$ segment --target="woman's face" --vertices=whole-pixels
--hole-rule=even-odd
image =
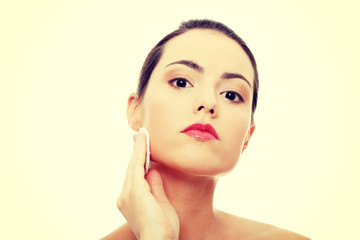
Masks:
[[[139,121],[139,125],[146,128],[150,133],[151,160],[185,173],[198,175],[215,176],[231,170],[237,162],[240,154],[246,145],[255,127],[251,125],[251,110],[254,72],[249,59],[244,51],[235,41],[224,35],[212,30],[191,30],[172,39],[166,44],[162,57],[152,74],[144,96],[135,111],[134,117]],[[211,124],[217,133],[218,139],[206,133],[196,131],[183,132],[186,128],[194,123]]]

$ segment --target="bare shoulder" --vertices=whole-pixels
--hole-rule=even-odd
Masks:
[[[100,240],[136,240],[136,238],[133,233],[128,224],[126,223],[120,227],[109,234]]]
[[[244,218],[243,218],[226,213],[219,211],[217,214],[219,219],[222,221],[221,225],[226,226],[228,232],[230,232],[231,237],[228,239],[233,239],[234,235],[236,239],[257,240],[311,240],[306,237],[288,230],[276,227],[272,225],[259,222]]]

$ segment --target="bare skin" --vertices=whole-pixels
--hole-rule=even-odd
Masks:
[[[130,161],[121,194],[117,202],[118,208],[128,222],[104,238],[105,240],[116,239],[166,240],[241,239],[253,240],[272,239],[301,240],[306,238],[297,234],[265,224],[233,216],[213,208],[213,197],[218,176],[232,169],[247,146],[255,127],[251,120],[251,110],[253,77],[253,69],[248,57],[241,47],[231,39],[217,32],[205,30],[192,30],[169,41],[159,62],[152,74],[143,99],[133,93],[128,99],[128,118],[131,129],[137,131],[143,126],[150,132],[152,165],[149,173],[145,176],[144,166],[146,153],[146,144],[145,135],[140,133],[135,136],[134,152]],[[196,122],[211,124],[219,135],[219,139],[205,140],[184,134],[181,130]],[[183,64],[184,61],[192,64]],[[240,75],[244,77],[232,77]]]
[[[223,228],[223,236],[218,238],[215,236],[205,239],[218,239],[255,240],[269,240],[273,239],[280,240],[309,240],[309,238],[284,229],[278,228],[274,226],[266,224],[253,221],[248,219],[242,218],[225,213],[219,211],[217,215],[219,219],[220,224],[227,226]],[[102,240],[119,240],[123,239],[130,240],[136,240],[136,238],[128,224],[126,223],[108,235]],[[189,239],[200,239],[198,238],[186,238]]]
[[[146,177],[150,190],[155,196],[155,204],[169,203],[174,207],[179,221],[180,231],[172,237],[168,238],[164,237],[161,230],[156,227],[149,229],[150,235],[135,234],[128,222],[102,239],[107,240],[124,239],[128,240],[145,239],[184,239],[189,240],[193,239],[200,240],[205,239],[209,240],[216,239],[266,240],[270,239],[283,240],[303,240],[310,239],[298,234],[266,224],[235,216],[213,209],[212,203],[216,180],[215,178],[189,176],[153,163],[152,168]],[[153,214],[152,209],[156,207],[145,201],[141,193],[134,193],[139,201],[137,204],[142,204],[144,207],[136,218],[141,219],[145,219],[148,214]],[[139,134],[134,151],[135,151],[133,158],[138,157],[141,159],[145,152],[145,140],[143,134]],[[139,160],[140,165],[139,172],[143,171],[143,160],[135,159],[131,161]],[[153,221],[153,215],[152,215],[146,220]],[[130,162],[128,172],[133,167]],[[149,236],[157,232],[161,235]],[[131,186],[136,189],[138,186]],[[121,205],[119,210],[122,211]],[[120,202],[122,197],[119,197]],[[159,181],[161,177],[162,182]],[[163,184],[159,186],[156,184]]]

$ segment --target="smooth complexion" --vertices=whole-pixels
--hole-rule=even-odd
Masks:
[[[118,207],[128,222],[104,239],[190,239],[307,239],[291,232],[224,213],[213,208],[213,196],[218,176],[231,170],[236,164],[241,153],[246,147],[255,128],[251,120],[252,87],[253,83],[253,70],[247,55],[235,41],[215,31],[209,30],[191,30],[169,41],[165,47],[163,55],[153,72],[144,96],[140,99],[136,94],[130,95],[128,105],[128,118],[130,126],[137,131],[143,126],[150,132],[152,167],[144,180],[144,168],[146,149],[145,135],[141,133],[136,135],[133,157],[130,161],[122,192],[118,200]],[[198,122],[211,124],[218,134],[218,139],[204,140],[182,133],[188,126]]]
[[[149,130],[151,137],[151,154],[152,160],[170,168],[190,174],[196,175],[215,176],[226,172],[232,169],[238,160],[241,151],[247,143],[254,128],[251,124],[251,113],[253,70],[250,62],[245,52],[235,41],[214,31],[206,30],[193,30],[175,38],[166,45],[163,55],[151,76],[145,95],[138,107],[136,121],[140,121],[142,126]],[[186,127],[197,122],[210,123],[218,133],[220,140],[203,142],[191,138],[181,133]],[[229,92],[235,92],[240,95],[244,101],[239,99],[229,100],[225,95]],[[180,62],[185,61],[197,64],[201,69],[196,69]],[[231,74],[244,76],[247,80],[239,78],[225,78]],[[180,81],[186,81],[185,87],[177,87]],[[199,106],[205,106],[202,110],[198,111]],[[214,110],[213,114],[209,113],[210,109]]]

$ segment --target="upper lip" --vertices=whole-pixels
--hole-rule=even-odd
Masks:
[[[219,140],[219,139],[218,135],[216,131],[212,126],[211,124],[207,124],[200,122],[193,124],[189,126],[180,132],[184,132],[192,130],[197,130],[210,133],[211,134],[217,139]]]

